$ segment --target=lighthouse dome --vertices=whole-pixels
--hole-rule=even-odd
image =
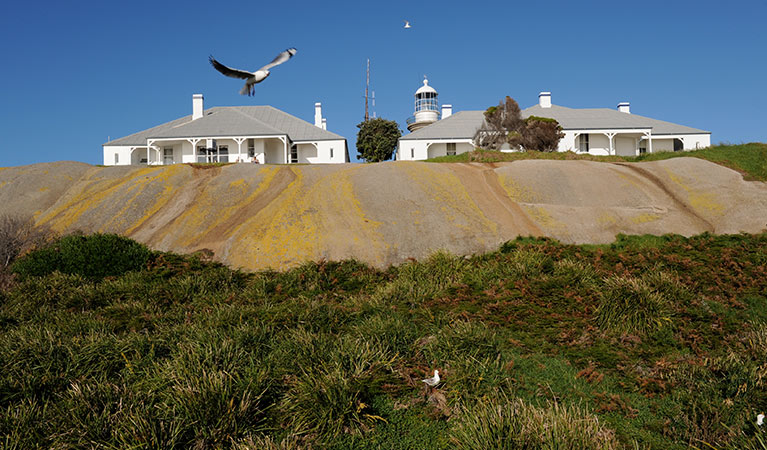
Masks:
[[[431,93],[436,94],[437,92],[435,89],[428,85],[428,79],[424,79],[423,82],[423,86],[422,86],[417,90],[415,94],[417,95],[425,93]]]

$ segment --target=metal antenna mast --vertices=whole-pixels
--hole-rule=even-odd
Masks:
[[[369,119],[368,102],[368,96],[370,77],[370,60],[368,57],[367,62],[366,77],[365,100],[365,112],[364,121],[368,121]]]

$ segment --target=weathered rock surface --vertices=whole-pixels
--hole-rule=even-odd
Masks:
[[[760,232],[767,228],[767,182],[745,182],[739,172],[696,158],[679,158],[656,162],[628,163],[530,160],[492,164],[444,164],[409,162],[373,164],[264,166],[245,164],[201,168],[189,165],[146,167],[96,167],[70,161],[0,169],[0,213],[32,216],[37,224],[48,226],[58,232],[114,232],[129,236],[156,249],[188,253],[208,248],[223,263],[249,270],[291,267],[307,260],[356,258],[380,267],[426,256],[441,249],[460,254],[490,251],[516,236],[548,236],[570,243],[604,243],[613,241],[617,234],[677,234]]]

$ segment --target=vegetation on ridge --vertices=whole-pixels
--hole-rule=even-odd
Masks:
[[[703,149],[679,152],[663,152],[649,153],[634,157],[610,156],[600,156],[570,152],[538,152],[534,151],[505,153],[494,151],[478,149],[472,152],[451,156],[432,158],[428,162],[491,162],[512,161],[528,159],[577,160],[583,160],[609,162],[629,162],[654,161],[680,157],[698,157],[730,168],[744,174],[746,180],[767,181],[767,143],[749,143],[737,145],[723,144]]]
[[[0,291],[0,444],[5,448],[425,448],[713,448],[764,448],[764,431],[755,425],[756,414],[767,410],[767,233],[756,235],[712,236],[622,236],[612,245],[567,246],[548,239],[517,239],[492,253],[465,258],[442,253],[381,271],[354,261],[308,263],[286,272],[242,273],[198,258],[151,251],[142,267],[125,267],[103,278],[88,276],[88,265],[13,277]],[[99,234],[71,240],[73,246],[93,247],[114,238]],[[419,381],[439,368],[443,383],[429,390]],[[11,267],[22,268],[32,252]]]

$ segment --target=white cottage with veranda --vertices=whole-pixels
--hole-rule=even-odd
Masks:
[[[103,143],[103,165],[165,165],[179,163],[229,162],[255,162],[263,164],[318,163],[342,163],[349,162],[346,138],[326,130],[326,119],[322,117],[321,103],[316,103],[314,125],[270,106],[245,106],[204,108],[203,94],[193,94],[193,114],[122,138]]]
[[[630,112],[630,103],[621,102],[615,110],[607,108],[585,109],[569,108],[552,104],[550,92],[540,92],[539,104],[523,110],[521,114],[523,118],[534,116],[556,119],[565,135],[559,142],[558,152],[570,151],[598,155],[633,156],[661,151],[681,151],[709,147],[711,132],[637,115]],[[452,105],[443,105],[440,113],[438,108],[437,92],[425,81],[426,92],[422,86],[416,93],[415,114],[407,122],[410,133],[400,138],[396,156],[396,160],[423,160],[441,156],[461,154],[475,149],[474,136],[484,124],[484,111],[463,111],[452,114]]]

